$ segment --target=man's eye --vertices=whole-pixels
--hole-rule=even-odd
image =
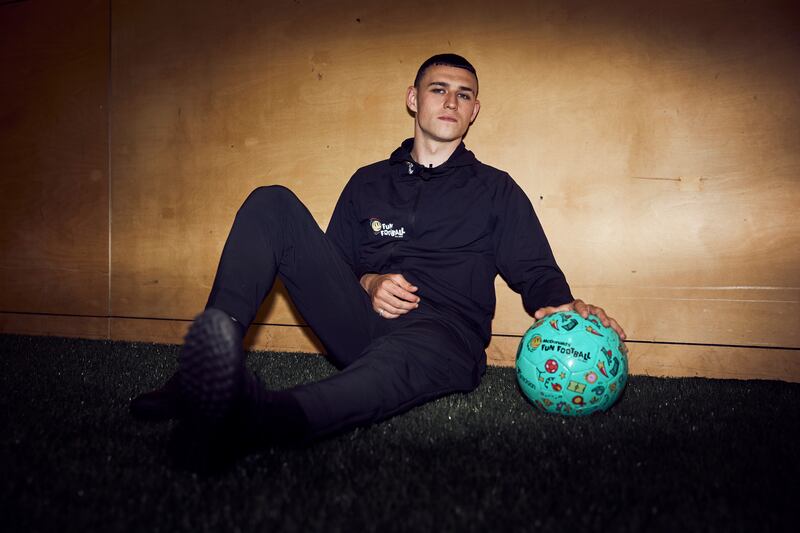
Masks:
[[[440,88],[436,88],[432,89],[432,92],[439,94],[443,94],[444,93],[444,89]]]
[[[467,93],[461,93],[460,92],[459,97],[464,100],[469,100],[471,99],[471,95]]]

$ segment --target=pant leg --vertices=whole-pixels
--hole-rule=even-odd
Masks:
[[[287,390],[300,404],[308,423],[308,436],[313,438],[380,421],[447,394],[474,390],[480,382],[485,355],[479,339],[471,339],[443,321],[425,317],[418,319],[404,317],[396,329],[370,343],[358,359],[339,373],[319,382],[301,385]]]
[[[273,286],[276,275],[281,277],[297,309],[322,342],[334,363],[342,367],[352,362],[375,337],[383,333],[386,322],[373,312],[369,298],[350,267],[321,230],[308,210],[289,189],[279,186],[267,186],[254,190],[239,209],[223,250],[207,306],[221,309],[235,318],[246,328],[253,320],[262,302]]]

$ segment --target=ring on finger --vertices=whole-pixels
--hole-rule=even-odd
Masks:
[[[378,313],[381,318],[383,318],[384,314],[384,310],[383,309],[379,309]]]

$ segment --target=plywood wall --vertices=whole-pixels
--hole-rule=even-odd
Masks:
[[[26,2],[0,5],[0,190],[0,328],[5,331],[108,337],[109,256],[108,163],[108,70],[109,46],[108,3],[101,0],[76,3],[50,2]]]
[[[800,98],[800,19],[789,2],[532,2],[517,0],[501,3],[469,0],[431,5],[420,0],[398,3],[251,0],[239,2],[112,2],[110,26],[110,176],[94,174],[110,187],[111,226],[86,222],[109,242],[92,247],[111,256],[106,315],[111,338],[177,341],[193,316],[203,307],[225,237],[237,207],[252,189],[263,184],[285,184],[298,194],[324,228],[340,190],[355,168],[386,157],[413,130],[402,97],[419,63],[434,52],[454,51],[469,57],[479,70],[483,108],[466,142],[481,160],[510,172],[530,196],[576,295],[604,306],[623,323],[631,338],[632,370],[662,375],[800,376],[800,227],[795,214],[800,204]],[[263,307],[251,339],[256,347],[311,350],[319,348],[279,286]],[[518,337],[530,323],[517,297],[498,280],[498,307],[489,359],[503,365],[512,361]],[[23,292],[4,303],[4,310],[81,314],[69,307],[49,308]],[[96,201],[64,192],[79,212],[109,215]],[[96,301],[88,286],[84,292],[67,298],[74,306]],[[48,255],[46,268],[70,267],[67,255]],[[43,280],[48,276],[18,268],[14,279]],[[53,282],[46,281],[39,290],[49,292]]]

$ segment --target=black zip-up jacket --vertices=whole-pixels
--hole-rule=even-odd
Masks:
[[[425,168],[412,161],[413,139],[407,139],[388,159],[359,169],[346,185],[338,201],[326,232],[360,279],[365,273],[399,273],[418,288],[421,309],[425,306],[454,319],[463,326],[478,333],[486,346],[489,342],[495,302],[494,278],[500,273],[512,289],[521,294],[525,308],[531,313],[543,306],[564,304],[573,300],[568,284],[557,264],[542,228],[526,195],[507,173],[481,163],[462,143],[445,163],[435,168]]]

